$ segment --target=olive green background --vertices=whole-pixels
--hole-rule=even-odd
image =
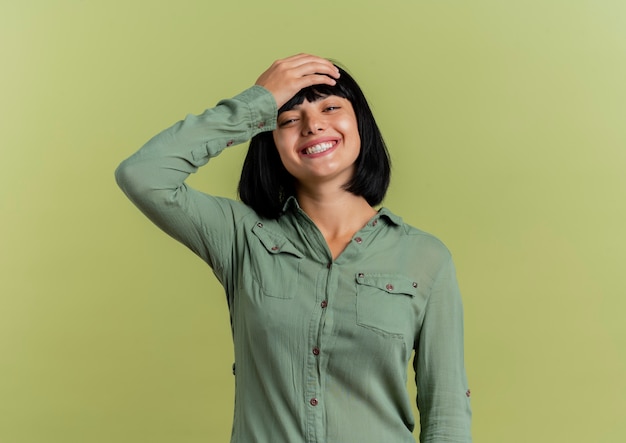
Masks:
[[[393,182],[385,204],[408,222],[441,237],[454,253],[465,304],[467,370],[472,391],[474,441],[482,443],[626,442],[626,234],[626,4],[623,0],[329,1],[208,1],[4,1],[0,14],[0,443],[227,442],[230,434],[233,394],[231,338],[224,295],[208,267],[191,253],[153,227],[124,197],[114,184],[113,168],[154,134],[190,113],[196,113],[248,87],[273,60],[302,51],[333,58],[346,66],[362,85],[389,145],[394,163]],[[196,187],[233,198],[245,146],[231,149],[191,181]]]

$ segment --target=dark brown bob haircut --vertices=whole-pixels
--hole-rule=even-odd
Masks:
[[[339,66],[340,75],[335,85],[316,85],[302,89],[278,110],[278,115],[295,107],[305,100],[312,102],[327,96],[339,96],[350,101],[355,112],[361,143],[360,152],[355,162],[355,173],[351,180],[344,185],[345,189],[355,195],[364,197],[371,206],[379,205],[385,196],[390,180],[391,164],[388,152],[382,136],[364,94],[354,79]],[[286,200],[295,193],[296,180],[284,167],[274,142],[272,132],[268,131],[258,134],[251,139],[243,166],[238,188],[240,199],[263,217],[274,219],[281,215]]]

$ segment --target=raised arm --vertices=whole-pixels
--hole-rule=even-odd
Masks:
[[[228,200],[212,197],[189,188],[185,183],[186,178],[226,148],[245,142],[260,132],[273,130],[276,125],[277,109],[302,88],[321,83],[333,84],[339,72],[329,60],[306,54],[299,54],[273,63],[258,79],[255,85],[233,98],[221,101],[213,108],[208,109],[199,115],[190,115],[152,138],[138,151],[120,164],[115,173],[118,184],[131,201],[149,218],[163,230],[187,246],[215,268],[221,268],[227,261],[238,210],[244,207]]]
[[[276,105],[271,93],[259,86],[254,86],[235,97],[218,103],[216,107],[207,110],[199,115],[189,115],[183,120],[153,137],[138,151],[120,164],[115,173],[118,184],[131,201],[151,220],[167,233],[187,246],[214,267],[220,267],[223,259],[222,255],[231,244],[233,209],[225,200],[211,197],[189,188],[185,183],[187,177],[227,147],[245,142],[258,132],[274,129],[276,118]]]

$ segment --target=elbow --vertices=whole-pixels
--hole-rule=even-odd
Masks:
[[[160,181],[158,171],[145,162],[135,162],[132,157],[124,161],[117,167],[114,173],[115,179],[119,187],[132,203],[144,212],[151,212],[155,209],[172,203],[173,199],[173,189],[169,188]]]
[[[127,159],[121,163],[117,167],[114,172],[114,176],[117,184],[124,192],[127,184],[131,182],[132,178],[132,174],[130,171],[131,167],[129,167]]]
[[[126,159],[115,170],[114,174],[116,182],[122,191],[132,200],[134,196],[144,195],[147,190],[147,188],[140,178],[142,174],[137,170],[138,168]]]

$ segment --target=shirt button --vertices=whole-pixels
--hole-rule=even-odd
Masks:
[[[257,226],[260,228],[264,227],[263,226],[263,224],[259,222],[258,224],[257,222]]]
[[[364,279],[364,274],[363,273],[359,273],[358,276],[358,278],[362,279],[363,277]]]
[[[362,243],[362,239],[361,237],[357,237],[354,239],[356,243],[360,244]]]
[[[313,406],[317,406],[318,404],[318,400],[316,398],[312,398],[311,400],[310,398],[310,404]]]
[[[265,125],[265,123],[264,122],[260,122],[258,125],[259,130],[260,129],[264,127]]]
[[[386,289],[390,291],[394,289],[393,285],[391,284],[387,284],[386,287]]]
[[[414,288],[417,288],[418,284],[417,282],[413,282],[412,285]]]
[[[232,146],[234,142],[233,140],[229,140],[226,144],[227,148],[228,147]]]
[[[378,222],[378,220],[374,220],[372,223],[372,226],[376,226]]]
[[[274,246],[270,249],[273,251],[277,251],[279,248],[278,246]]]
[[[328,306],[328,302],[325,300],[324,299],[321,303],[321,307],[324,308],[326,308]]]
[[[312,350],[312,353],[316,356],[318,356],[320,353],[320,349],[318,347],[314,347]]]

